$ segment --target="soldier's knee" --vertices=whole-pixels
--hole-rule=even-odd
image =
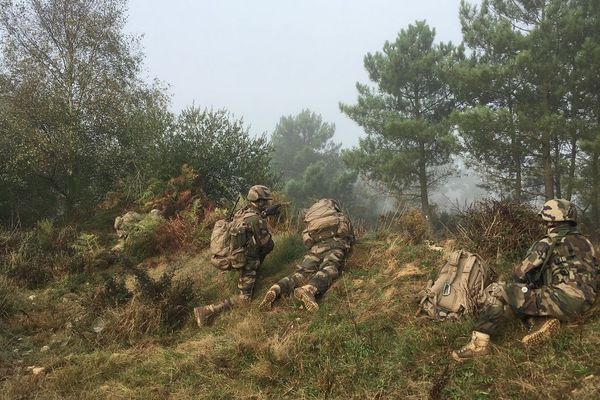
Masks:
[[[505,284],[496,282],[495,282],[485,287],[483,294],[483,301],[484,305],[490,306],[503,305],[506,303],[506,295]]]
[[[330,265],[323,268],[323,272],[325,272],[328,276],[336,278],[339,274],[339,271],[337,267],[332,265]]]

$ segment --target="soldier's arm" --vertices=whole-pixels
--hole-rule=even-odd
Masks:
[[[545,259],[550,248],[550,243],[548,239],[544,238],[539,241],[532,246],[528,253],[526,257],[520,264],[515,267],[514,272],[514,276],[519,280],[523,280],[527,273],[541,266]]]
[[[268,254],[273,248],[274,244],[270,233],[268,230],[266,221],[262,217],[252,218],[251,224],[252,234],[255,242],[260,249],[263,254]]]

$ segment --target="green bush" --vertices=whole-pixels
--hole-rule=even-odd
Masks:
[[[161,241],[165,239],[159,235],[161,227],[167,222],[162,218],[148,214],[132,229],[124,243],[124,250],[127,255],[135,260],[140,261],[144,259],[158,254],[160,250]]]

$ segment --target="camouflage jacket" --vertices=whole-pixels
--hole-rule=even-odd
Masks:
[[[535,269],[543,268],[541,276],[542,281],[536,283],[561,288],[570,295],[584,299],[590,303],[594,302],[597,290],[598,264],[593,246],[588,239],[576,231],[574,227],[566,227],[562,226],[548,230],[548,234],[534,244],[530,249],[525,259],[515,268],[514,273],[517,280],[524,281],[529,274],[539,272]],[[552,244],[554,240],[556,242],[552,250]],[[546,258],[548,263],[543,267]]]
[[[235,218],[242,218],[244,223],[247,227],[247,244],[246,249],[248,258],[259,259],[263,259],[267,254],[271,252],[274,247],[274,243],[268,229],[266,220],[262,218],[259,212],[250,206],[237,211]]]

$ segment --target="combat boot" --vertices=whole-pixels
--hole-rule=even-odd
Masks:
[[[273,302],[277,299],[279,295],[280,289],[279,285],[275,284],[268,290],[259,306],[259,309],[265,311],[270,310],[272,307]]]
[[[520,341],[526,346],[532,346],[537,345],[546,340],[550,338],[552,334],[556,332],[560,326],[560,321],[555,318],[542,317],[538,317],[533,320],[533,323],[530,328],[528,334],[523,337]]]
[[[211,325],[215,318],[222,312],[232,307],[233,303],[229,298],[224,301],[206,306],[202,307],[194,307],[194,313],[198,327]]]
[[[484,333],[476,331],[473,331],[471,341],[460,349],[451,353],[453,359],[459,362],[465,361],[471,359],[475,357],[481,356],[489,354],[490,336]]]
[[[206,326],[210,325],[213,321],[216,314],[213,305],[207,305],[209,306],[197,307],[194,308],[194,313],[198,327]]]
[[[314,311],[318,310],[319,306],[315,299],[315,295],[317,294],[318,289],[312,285],[308,284],[308,285],[303,286],[294,290],[294,296],[303,303],[304,307],[309,311]]]

